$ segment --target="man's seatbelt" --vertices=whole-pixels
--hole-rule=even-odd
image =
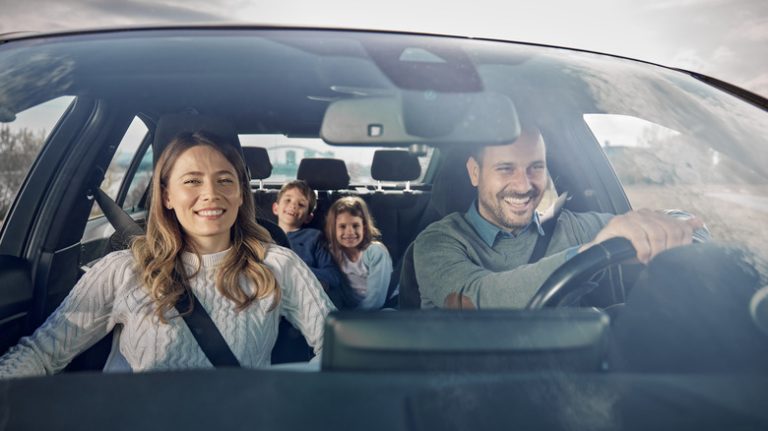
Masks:
[[[553,236],[560,213],[567,198],[567,193],[562,193],[549,210],[541,218],[546,219],[540,224],[544,233],[543,235],[538,235],[535,246],[528,263],[533,263],[537,262],[544,256]]]

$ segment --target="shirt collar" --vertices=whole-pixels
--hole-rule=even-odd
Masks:
[[[515,237],[515,235],[503,230],[487,220],[480,214],[477,208],[477,200],[474,200],[470,206],[469,210],[465,213],[465,217],[481,238],[489,247],[493,247],[495,241],[499,236],[504,237]],[[522,232],[530,228],[532,224],[535,225],[539,235],[544,235],[544,231],[541,224],[538,212],[534,211],[531,223],[520,232]]]

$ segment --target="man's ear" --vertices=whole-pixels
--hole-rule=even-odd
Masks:
[[[467,169],[470,180],[473,186],[477,187],[479,183],[480,171],[480,166],[474,157],[469,157],[466,164]]]
[[[275,216],[278,216],[278,203],[276,202],[275,201],[272,205],[272,211]]]

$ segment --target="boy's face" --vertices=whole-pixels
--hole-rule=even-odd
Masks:
[[[272,205],[273,213],[278,217],[278,223],[284,230],[289,231],[296,230],[302,227],[302,225],[309,221],[311,215],[308,207],[309,201],[305,195],[297,188],[292,188],[285,191],[277,202]]]

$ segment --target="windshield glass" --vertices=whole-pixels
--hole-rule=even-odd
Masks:
[[[71,360],[102,339],[101,361],[73,362],[71,370],[161,371],[212,366],[177,313],[178,298],[204,292],[203,306],[221,322],[242,366],[260,369],[299,361],[319,371],[359,372],[351,382],[377,371],[438,371],[518,373],[523,378],[553,377],[659,370],[616,368],[607,359],[613,326],[624,317],[654,331],[644,339],[630,332],[628,356],[667,352],[655,348],[658,336],[672,346],[703,339],[702,362],[687,359],[670,373],[698,373],[706,360],[730,361],[707,336],[722,329],[719,340],[742,341],[719,324],[696,326],[708,308],[687,305],[712,298],[700,293],[649,299],[648,304],[679,304],[668,316],[680,317],[690,332],[681,337],[661,329],[667,321],[622,311],[663,252],[723,249],[745,261],[743,286],[750,296],[724,314],[739,313],[750,337],[768,327],[768,304],[752,296],[768,279],[768,116],[763,99],[744,100],[682,72],[632,60],[562,48],[453,37],[358,31],[249,28],[184,28],[101,31],[19,38],[0,44],[0,221],[0,353],[20,340],[51,318],[67,329],[52,332],[50,344],[10,352],[61,354],[53,360],[17,361],[31,367],[28,375],[61,372]],[[689,273],[661,265],[662,288],[732,280],[722,267],[683,255]],[[435,383],[416,373],[397,380],[396,387]],[[190,281],[206,278],[189,289],[179,271],[195,262]],[[84,329],[87,337],[69,345],[61,340]],[[21,344],[40,342],[41,332]],[[692,239],[709,243],[686,248]],[[182,162],[184,177],[173,169]]]
[[[151,32],[69,36],[64,44],[30,40],[0,47],[0,108],[4,122],[13,122],[16,113],[55,97],[85,95],[120,102],[141,112],[168,112],[182,109],[226,114],[236,123],[245,145],[266,146],[274,160],[274,177],[267,180],[278,184],[295,176],[295,168],[303,157],[330,156],[345,159],[354,184],[371,184],[370,165],[374,148],[324,145],[320,139],[323,113],[337,101],[383,98],[395,100],[403,107],[401,149],[418,140],[436,148],[454,139],[453,132],[433,119],[423,122],[425,113],[438,113],[446,125],[464,124],[477,113],[456,110],[452,100],[467,101],[462,95],[501,95],[513,105],[517,115],[534,119],[552,140],[548,149],[555,183],[574,179],[587,165],[568,164],[561,146],[601,146],[616,172],[633,207],[684,208],[703,217],[716,239],[746,246],[764,262],[768,253],[768,241],[760,226],[766,215],[768,154],[765,150],[768,122],[764,111],[684,74],[627,60],[568,50],[425,36],[388,35],[385,43],[379,34],[299,31],[201,32],[179,31],[170,36]],[[587,196],[596,185],[586,190],[568,190],[572,198],[608,211],[622,211],[621,204],[605,205],[606,198]],[[416,182],[430,181],[429,157],[420,157],[422,172]],[[491,127],[479,123],[469,130],[477,136]],[[494,118],[498,129],[517,122]],[[51,126],[42,124],[29,128],[38,131]]]

